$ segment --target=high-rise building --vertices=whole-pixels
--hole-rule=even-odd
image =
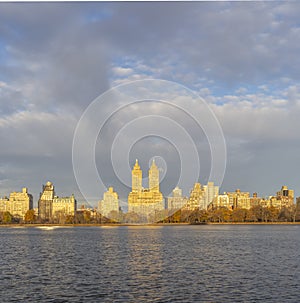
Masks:
[[[202,187],[200,183],[195,183],[193,188],[190,193],[190,196],[187,202],[185,209],[190,210],[196,210],[194,209],[204,210],[208,209],[208,207],[218,195],[219,193],[219,186],[215,186],[213,182],[208,182],[208,184],[203,186]]]
[[[190,196],[188,200],[184,209],[188,210],[205,209],[204,200],[204,191],[202,188],[200,183],[195,183],[193,188],[190,193]]]
[[[98,206],[98,211],[104,216],[109,218],[111,214],[112,211],[120,212],[119,211],[120,208],[119,203],[118,195],[115,191],[114,193],[113,187],[109,187],[107,193],[106,191],[103,195],[103,200],[99,201]]]
[[[276,197],[277,202],[276,200],[277,207],[289,207],[293,205],[294,203],[294,190],[290,190],[287,186],[282,186],[281,190],[277,192]],[[272,202],[275,203],[275,201]]]
[[[233,206],[230,202],[229,198],[227,194],[223,194],[225,195],[219,195],[217,196],[213,199],[212,203],[209,204],[213,209],[218,208],[224,207],[229,209],[232,210],[233,208]]]
[[[172,196],[167,198],[167,206],[168,210],[178,210],[182,208],[186,205],[187,201],[187,197],[182,196],[182,191],[179,187],[175,187],[172,192]]]
[[[40,195],[39,201],[38,202],[38,206],[39,218],[44,221],[49,221],[60,216],[65,215],[74,215],[77,207],[77,203],[73,194],[69,197],[63,197],[61,198],[55,195],[54,185],[49,180],[43,187],[43,191]]]
[[[206,209],[207,209],[208,205],[214,200],[215,196],[216,198],[219,194],[219,186],[215,186],[214,183],[215,182],[208,182],[206,186],[205,184],[203,187],[204,195],[204,199],[203,208]]]
[[[13,192],[10,194],[9,201],[9,207],[8,211],[14,216],[18,216],[23,219],[25,218],[25,215],[27,211],[33,208],[33,199],[32,195],[28,193],[28,189],[23,187],[21,192]]]
[[[142,170],[140,168],[137,158],[136,161],[132,171],[132,192],[136,192],[135,193],[142,191]]]
[[[148,173],[149,173],[149,188],[144,189],[142,186],[142,170],[141,170],[137,159],[132,171],[132,190],[129,194],[128,199],[128,213],[135,213],[139,215],[140,221],[145,222],[155,220],[159,217],[155,216],[161,211],[164,210],[164,200],[159,188],[159,171],[156,165],[154,159],[153,161]]]
[[[233,209],[239,208],[250,209],[251,205],[250,204],[250,193],[248,192],[241,192],[240,189],[238,189],[234,192],[230,192],[224,193],[228,195],[229,199],[229,204],[232,205],[233,205]]]
[[[152,164],[149,170],[149,190],[152,192],[159,192],[159,171],[157,166],[156,165],[154,159],[152,163]]]
[[[38,202],[39,216],[41,220],[49,221],[52,217],[52,212],[53,200],[55,195],[54,188],[54,184],[53,186],[52,182],[49,181],[45,184],[47,185],[43,185],[43,190],[41,194],[40,192],[40,197]]]
[[[258,195],[255,191],[255,194],[254,192],[251,198],[250,196],[250,207],[261,206],[261,202],[262,198],[258,197]]]

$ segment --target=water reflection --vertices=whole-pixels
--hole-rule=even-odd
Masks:
[[[189,226],[168,227],[142,226],[126,227],[122,226],[110,228],[88,227],[64,228],[49,230],[30,228],[16,229],[0,228],[1,249],[0,254],[1,262],[0,285],[5,292],[0,302],[177,302],[298,302],[299,277],[298,264],[300,245],[299,229],[292,226]]]

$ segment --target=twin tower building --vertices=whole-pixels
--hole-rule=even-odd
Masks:
[[[149,177],[148,175],[149,183],[149,188],[143,188],[142,183],[142,171],[138,163],[137,159],[132,171],[132,190],[129,194],[128,199],[128,212],[133,212],[137,214],[145,220],[149,219],[149,216],[154,216],[164,209],[164,199],[159,187],[159,170],[156,165],[154,159],[149,170]]]
[[[143,179],[142,172],[137,159],[132,170],[132,189],[128,196],[128,214],[134,215],[138,215],[138,222],[147,222],[155,220],[159,220],[162,212],[165,208],[163,195],[160,191],[159,184],[159,170],[156,165],[154,159],[149,170],[149,188],[143,188],[142,183]],[[113,216],[112,212],[118,212],[119,206],[118,194],[114,192],[112,186],[104,194],[103,200],[99,202],[99,206],[98,207],[101,214],[108,217],[112,217]]]

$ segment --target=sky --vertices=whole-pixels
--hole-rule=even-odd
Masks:
[[[226,145],[226,167],[224,177],[220,182],[221,192],[239,189],[263,196],[275,195],[282,185],[286,185],[300,195],[300,114],[300,4],[296,1],[248,2],[161,2],[33,3],[0,3],[0,197],[27,186],[36,203],[43,185],[49,180],[54,183],[57,195],[68,196],[74,193],[81,204],[85,197],[92,206],[102,198],[104,187],[113,186],[124,201],[130,189],[130,169],[138,157],[145,178],[143,186],[147,187],[147,171],[152,159],[156,159],[161,172],[161,191],[167,196],[177,184],[185,167],[202,185],[210,180],[210,172],[213,161],[214,135],[210,136],[192,119],[194,99],[183,95],[186,88],[202,98],[222,131]],[[87,183],[99,185],[86,195],[82,193],[72,162],[73,140],[82,117],[92,105],[94,100],[101,103],[90,124],[98,123],[101,115],[108,117],[94,139],[86,124],[78,146],[89,151],[88,141],[94,149],[92,155],[100,180],[89,180],[88,166],[83,158],[81,162]],[[136,92],[124,92],[132,82],[140,79],[137,91],[154,89],[150,87],[142,88],[145,79],[158,79],[167,85],[175,83],[185,89],[172,91],[162,85],[156,90],[152,100],[141,100],[132,104],[126,104],[128,95],[136,99]],[[102,103],[101,97],[116,87],[121,87],[124,100],[109,99]],[[159,101],[180,99],[181,104],[191,108],[187,112]],[[180,183],[186,196],[193,185],[193,177]],[[182,160],[187,151],[193,151],[193,145],[199,157]],[[176,144],[179,133],[183,136]],[[200,171],[195,163],[200,162]]]

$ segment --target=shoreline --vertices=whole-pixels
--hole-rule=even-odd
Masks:
[[[151,223],[147,224],[119,223],[105,223],[101,224],[96,223],[88,224],[43,224],[39,223],[35,224],[27,223],[29,224],[0,224],[0,228],[4,227],[5,228],[21,228],[44,227],[67,227],[65,228],[72,227],[119,227],[123,226],[134,227],[145,227],[149,226],[153,227],[158,226],[196,226],[219,225],[300,225],[300,222],[219,222],[211,222],[207,223]]]

